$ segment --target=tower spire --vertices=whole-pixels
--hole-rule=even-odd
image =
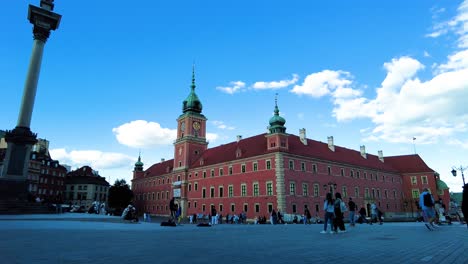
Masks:
[[[194,90],[196,86],[195,83],[195,65],[193,62],[192,69],[192,82],[191,87],[192,91]]]

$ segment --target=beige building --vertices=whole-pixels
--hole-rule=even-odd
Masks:
[[[69,172],[66,177],[66,188],[65,203],[74,205],[83,206],[87,209],[96,201],[107,205],[109,188],[110,186],[108,182],[89,166],[85,166],[73,171]]]

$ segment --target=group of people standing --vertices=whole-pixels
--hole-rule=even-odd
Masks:
[[[347,210],[346,205],[343,201],[340,193],[335,193],[335,199],[333,199],[332,193],[327,193],[323,208],[325,212],[324,221],[324,230],[320,233],[327,233],[328,224],[330,227],[330,234],[337,233],[342,233],[346,232],[344,224],[344,217],[343,213]]]
[[[355,226],[356,220],[356,216],[357,206],[350,196],[347,206],[343,200],[341,194],[336,192],[334,199],[332,193],[327,193],[323,208],[325,212],[324,219],[324,229],[320,232],[324,234],[327,233],[328,226],[330,226],[330,231],[328,232],[332,234],[337,233],[343,233],[347,231],[344,224],[344,213],[349,211],[349,222],[351,227]],[[374,202],[370,205],[371,213],[371,219],[367,221],[366,213],[366,209],[362,206],[358,212],[359,214],[358,221],[360,223],[366,223],[371,224],[378,221],[381,226],[383,223],[383,213]]]

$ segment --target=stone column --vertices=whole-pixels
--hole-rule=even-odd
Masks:
[[[277,209],[284,213],[287,213],[286,210],[285,185],[284,180],[284,164],[283,153],[279,152],[275,154],[275,167],[276,185],[277,205]]]
[[[6,132],[5,139],[7,143],[7,150],[4,162],[4,170],[3,175],[0,175],[0,180],[1,190],[6,189],[7,191],[0,196],[22,196],[18,193],[27,193],[27,185],[26,180],[28,175],[29,159],[31,148],[37,141],[36,139],[37,135],[31,132],[30,127],[32,114],[39,76],[43,52],[45,43],[49,36],[51,30],[57,29],[60,23],[61,15],[52,12],[54,5],[52,0],[41,0],[40,7],[29,5],[28,14],[28,19],[33,25],[34,42],[29,66],[26,79],[17,125],[14,129]]]

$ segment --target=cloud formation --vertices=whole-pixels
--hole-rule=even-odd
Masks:
[[[213,125],[220,129],[227,130],[233,130],[236,128],[232,126],[228,126],[222,121],[215,120],[211,122],[213,123]]]
[[[135,162],[135,158],[119,153],[107,152],[103,152],[96,150],[76,150],[68,151],[64,148],[59,148],[57,149],[50,149],[50,153],[52,158],[56,160],[60,160],[61,163],[72,166],[72,168],[85,166],[89,166],[96,170],[107,169],[113,169],[126,167],[131,166]]]
[[[351,77],[349,73],[344,71],[339,71],[326,70],[317,73],[313,73],[307,76],[302,84],[303,85],[295,85],[291,91],[293,93],[300,95],[305,95],[318,98],[323,96],[328,95],[333,91],[338,89],[341,90],[346,89],[350,86],[352,82],[350,79]]]
[[[293,75],[292,79],[287,80],[289,79],[284,80],[267,82],[262,81],[256,82],[252,85],[252,88],[258,90],[275,89],[279,89],[295,84],[298,80],[299,78],[297,74],[293,74]]]
[[[124,124],[112,129],[113,133],[115,134],[116,138],[119,143],[130,147],[137,148],[147,148],[156,146],[161,145],[169,145],[173,143],[177,136],[177,129],[162,128],[160,124],[155,122],[150,122],[143,120],[136,120]]]
[[[228,94],[233,94],[240,91],[245,87],[245,83],[241,81],[232,81],[228,84],[230,84],[230,86],[220,86],[216,87],[216,89]]]
[[[465,102],[468,97],[468,0],[465,0],[458,9],[458,14],[451,20],[435,25],[429,37],[437,37],[444,34],[453,33],[458,37],[456,45],[459,49],[448,55],[445,62],[432,65],[433,77],[423,81],[418,78],[418,73],[424,70],[426,66],[416,59],[408,56],[397,57],[382,65],[387,74],[380,86],[375,89],[375,98],[363,96],[363,92],[354,87],[351,74],[347,72],[326,70],[308,75],[302,85],[297,85],[290,91],[299,95],[305,95],[316,97],[331,96],[334,104],[333,114],[337,121],[346,121],[361,118],[370,119],[373,123],[373,127],[361,131],[366,140],[383,140],[389,142],[411,142],[413,137],[417,137],[420,144],[433,143],[439,141],[443,141],[449,144],[455,144],[467,149],[466,131],[468,131],[468,108]]]

